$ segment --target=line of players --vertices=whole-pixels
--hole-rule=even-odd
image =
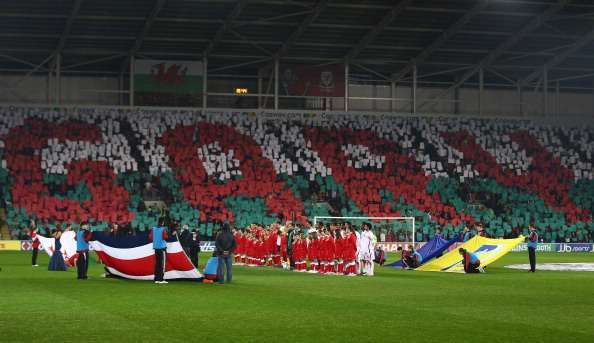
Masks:
[[[373,275],[373,268],[374,248],[377,240],[371,229],[371,224],[367,223],[362,224],[361,232],[357,231],[347,223],[341,224],[320,225],[316,228],[312,228],[304,232],[291,227],[291,223],[287,223],[287,227],[274,224],[266,228],[254,224],[243,230],[235,230],[234,235],[237,245],[234,262],[238,265],[283,267],[298,272],[353,276],[358,275]]]

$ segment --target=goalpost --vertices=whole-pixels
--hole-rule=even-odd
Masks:
[[[382,220],[404,220],[412,222],[412,235],[411,239],[413,248],[415,245],[415,234],[416,236],[415,217],[352,217],[330,216],[314,216],[313,221],[314,228],[315,227],[319,219],[342,220]]]

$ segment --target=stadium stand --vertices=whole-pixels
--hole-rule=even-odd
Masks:
[[[492,237],[507,237],[526,231],[529,223],[534,223],[545,240],[565,242],[593,241],[594,179],[592,168],[594,132],[586,127],[565,127],[544,125],[528,120],[346,115],[268,120],[265,116],[242,112],[151,109],[91,108],[66,109],[22,107],[0,107],[0,142],[2,157],[0,184],[6,204],[8,225],[12,228],[25,228],[31,219],[47,223],[91,221],[94,230],[103,230],[110,223],[131,224],[135,229],[153,225],[158,215],[143,205],[148,183],[168,206],[171,219],[198,229],[205,235],[211,235],[217,222],[230,221],[241,227],[256,223],[269,224],[282,217],[304,223],[314,215],[414,216],[418,218],[417,240],[427,239],[439,227],[447,238],[456,235],[465,225],[484,224]],[[396,234],[403,223],[389,223]]]

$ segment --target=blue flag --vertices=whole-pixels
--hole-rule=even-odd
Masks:
[[[424,245],[416,251],[423,257],[421,265],[435,257],[441,255],[445,251],[453,244],[457,241],[457,236],[449,241],[444,239],[440,236],[436,236]],[[391,264],[387,265],[388,267],[399,268],[403,267],[402,261],[399,260]]]

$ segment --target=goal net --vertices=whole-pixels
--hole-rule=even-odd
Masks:
[[[315,227],[318,223],[342,223],[347,222],[356,227],[360,227],[361,223],[368,222],[372,224],[374,233],[376,234],[378,241],[380,241],[380,232],[384,232],[386,235],[390,230],[395,236],[404,238],[400,241],[411,242],[414,247],[415,243],[415,237],[416,233],[415,222],[415,217],[365,217],[361,216],[355,217],[331,216],[315,216],[313,219],[313,223]]]

